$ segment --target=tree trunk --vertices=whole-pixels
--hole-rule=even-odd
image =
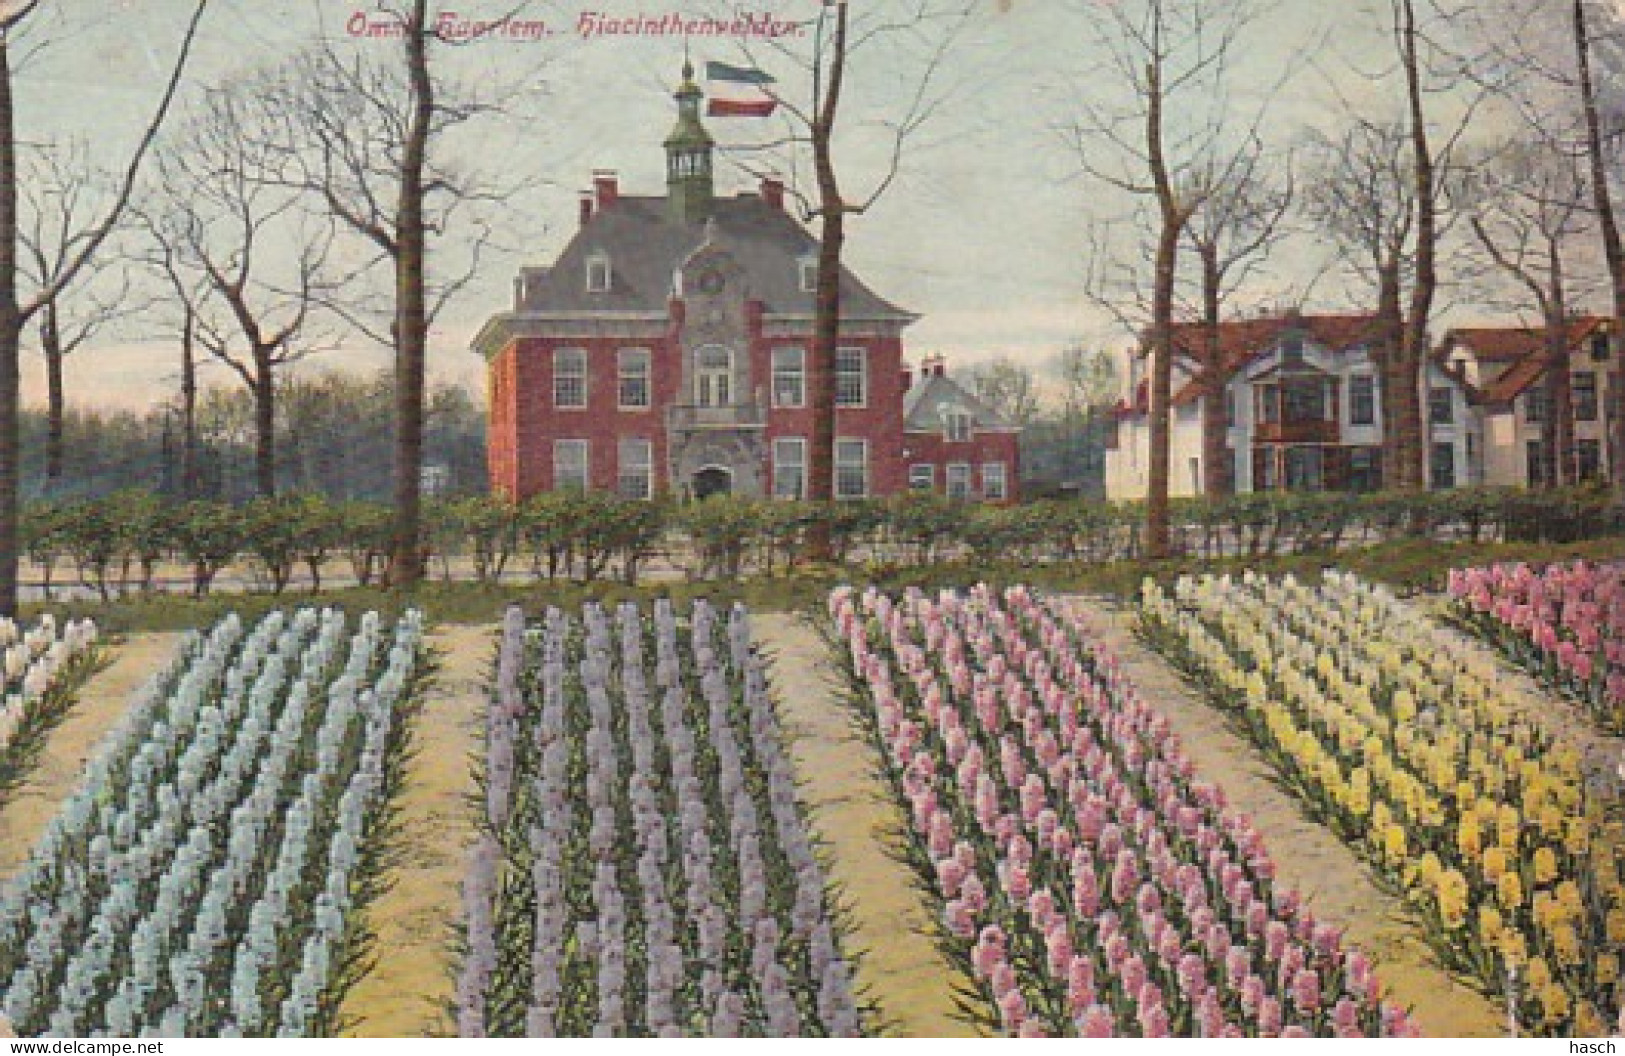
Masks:
[[[198,452],[199,444],[196,418],[197,388],[194,340],[195,336],[195,320],[189,307],[185,311],[181,335],[182,349],[181,396],[182,437],[180,485],[182,501],[191,501],[198,496]]]
[[[1228,436],[1229,426],[1226,397],[1229,379],[1221,343],[1221,289],[1216,246],[1208,245],[1201,250],[1203,290],[1203,347],[1201,368],[1198,376],[1202,394],[1202,486],[1205,497],[1215,498],[1230,494],[1233,488],[1228,455]]]
[[[1625,241],[1621,237],[1610,184],[1610,168],[1617,160],[1612,153],[1606,153],[1591,63],[1590,33],[1584,0],[1573,0],[1572,21],[1577,63],[1577,80],[1586,127],[1587,147],[1595,214],[1610,278],[1613,314],[1610,361],[1611,365],[1610,397],[1605,408],[1610,469],[1619,501],[1625,502],[1625,333]]]
[[[1545,324],[1545,372],[1546,414],[1542,427],[1547,487],[1562,487],[1574,483],[1577,478],[1575,457],[1574,426],[1568,340],[1568,323],[1560,277],[1554,275]]]
[[[1158,559],[1168,557],[1171,547],[1169,502],[1171,429],[1170,402],[1171,398],[1173,305],[1178,246],[1182,225],[1166,215],[1156,249],[1152,309],[1152,367],[1149,413],[1150,417],[1146,547],[1149,558]]]
[[[1399,394],[1407,388],[1401,348],[1404,327],[1400,288],[1400,265],[1396,259],[1387,259],[1379,265],[1377,307],[1377,346],[1381,379],[1382,463],[1383,489],[1395,487],[1399,475],[1402,449],[1400,438],[1402,419],[1398,412]]]
[[[63,369],[64,356],[57,310],[54,302],[44,307],[40,320],[41,350],[46,364],[47,394],[46,477],[49,492],[54,495],[60,485],[64,470],[64,434],[65,400]]]
[[[1414,0],[1402,0],[1399,9],[1402,24],[1398,27],[1402,66],[1405,77],[1413,159],[1413,191],[1416,203],[1416,235],[1413,276],[1408,309],[1403,323],[1398,366],[1403,373],[1396,391],[1395,478],[1392,485],[1401,490],[1417,490],[1425,486],[1424,459],[1427,432],[1419,390],[1427,363],[1430,315],[1437,287],[1436,250],[1438,237],[1435,193],[1436,175],[1424,113]]]
[[[17,220],[16,145],[8,40],[0,35],[0,616],[17,616],[20,536],[20,371],[21,315],[17,297]]]
[[[837,5],[827,88],[809,129],[820,205],[820,242],[815,297],[814,337],[807,379],[812,422],[807,465],[807,498],[813,502],[833,504],[836,498],[834,462],[837,410],[836,379],[841,305],[839,283],[844,236],[845,203],[842,198],[833,158],[833,137],[843,85],[847,24],[847,4]],[[812,523],[806,550],[811,561],[830,561],[833,556],[832,525],[828,517],[815,517]]]
[[[397,215],[397,252],[395,262],[396,304],[394,335],[396,344],[395,369],[394,518],[391,541],[390,584],[395,587],[416,585],[423,578],[423,556],[420,544],[421,493],[420,487],[423,441],[427,327],[426,284],[427,251],[423,201],[427,148],[434,103],[428,52],[430,27],[427,15],[427,0],[416,0],[407,24],[406,57],[414,109],[403,147]]]
[[[269,363],[263,361],[264,356],[257,354],[255,358],[262,361],[257,364],[252,393],[255,423],[255,469],[256,493],[261,497],[269,498],[276,494],[275,415],[275,375]]]

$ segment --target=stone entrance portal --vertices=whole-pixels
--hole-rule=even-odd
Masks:
[[[694,497],[701,500],[717,495],[727,495],[732,492],[733,474],[731,470],[718,466],[709,466],[702,469],[694,475],[692,489]]]

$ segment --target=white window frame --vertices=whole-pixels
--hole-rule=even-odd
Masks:
[[[799,437],[779,437],[774,439],[772,451],[773,459],[773,496],[778,499],[797,500],[806,498],[807,438]],[[786,479],[793,471],[796,485],[794,489],[785,488]],[[786,454],[792,450],[795,456],[787,458]]]
[[[959,407],[951,407],[943,412],[943,433],[945,441],[951,443],[966,443],[971,440],[972,426],[972,416],[969,411]]]
[[[609,293],[613,286],[613,269],[609,256],[601,251],[589,255],[585,261],[586,277],[585,275],[587,293]]]
[[[653,441],[639,437],[622,437],[617,444],[617,492],[621,497],[631,499],[650,499],[653,495],[654,478],[653,467]],[[640,481],[640,486],[628,486]]]
[[[991,501],[1003,501],[1009,498],[1008,477],[1008,465],[1000,461],[983,463],[981,471],[982,477],[982,493],[984,498]],[[997,488],[993,487],[996,480]],[[1193,464],[1197,461],[1192,459]]]
[[[650,349],[637,347],[620,348],[617,353],[617,398],[619,410],[646,410],[652,406],[652,353]],[[626,388],[629,382],[636,380],[638,372],[642,374],[643,392],[643,402],[626,402]],[[635,368],[641,362],[641,371]]]
[[[556,491],[577,487],[582,491],[591,490],[591,460],[590,441],[583,439],[559,439],[554,441],[553,450],[553,486]],[[566,481],[566,475],[574,476],[565,472],[567,465],[577,460],[577,457],[567,456],[567,452],[579,452],[580,476],[579,484],[574,481]]]
[[[835,497],[838,500],[854,500],[868,498],[870,489],[869,440],[860,438],[836,438],[832,457]],[[849,480],[844,474],[852,471],[855,467],[861,475],[861,488],[855,491],[844,486]],[[861,453],[855,463],[850,457],[843,459],[843,448],[848,455],[855,450]]]
[[[771,365],[772,406],[776,408],[803,408],[806,404],[806,349],[796,346],[779,346],[770,351]],[[794,401],[780,399],[781,392],[780,387],[781,377],[787,379],[793,378],[797,397]],[[782,367],[780,361],[781,356],[794,356],[795,364],[793,368]]]
[[[710,344],[696,349],[694,353],[694,403],[703,407],[730,407],[736,400],[734,391],[736,359],[734,350],[724,345]],[[725,366],[706,366],[707,353],[719,353],[727,358]]]
[[[864,408],[868,406],[869,377],[868,348],[861,346],[844,346],[837,349],[835,377],[835,403],[838,408]],[[860,368],[856,371],[858,390],[856,400],[842,399],[842,377],[850,378],[853,372],[841,370],[842,357],[856,354]]]
[[[817,288],[818,268],[818,260],[814,257],[802,257],[798,262],[800,291],[804,293],[815,293]]]
[[[968,499],[972,497],[972,464],[963,462],[948,463],[945,469],[945,495],[951,499]]]
[[[583,348],[561,347],[553,350],[553,406],[557,409],[586,409],[589,401],[589,371],[587,350]],[[579,401],[568,401],[561,399],[564,385],[570,382],[579,383]],[[578,370],[567,369],[566,360],[580,364]]]
[[[917,463],[909,465],[908,488],[912,491],[935,492],[936,466],[931,463]]]

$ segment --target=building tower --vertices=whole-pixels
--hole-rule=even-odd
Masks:
[[[667,178],[668,200],[674,219],[682,223],[698,223],[709,217],[713,194],[713,139],[701,120],[700,109],[703,93],[693,79],[694,71],[691,63],[685,60],[682,82],[674,94],[678,107],[677,123],[664,142],[667,158]]]

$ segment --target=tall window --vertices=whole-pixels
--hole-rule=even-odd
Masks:
[[[797,408],[805,406],[805,351],[797,346],[772,349],[772,381],[773,407]]]
[[[630,499],[649,499],[653,493],[653,446],[651,440],[639,438],[622,438],[618,443],[618,466],[617,491],[622,497]]]
[[[1373,492],[1381,489],[1381,476],[1380,448],[1363,446],[1351,448],[1349,458],[1348,489],[1353,492]]]
[[[1375,424],[1375,378],[1371,375],[1352,375],[1349,384],[1349,420],[1351,425],[1360,426],[1367,426]]]
[[[909,473],[909,490],[930,492],[935,490],[935,466],[928,463],[910,465]]]
[[[836,439],[834,455],[835,495],[836,499],[858,499],[866,497],[869,491],[868,472],[868,441],[859,439]]]
[[[1454,422],[1454,411],[1452,393],[1451,388],[1444,386],[1434,386],[1429,389],[1429,420],[1432,425],[1448,425]]]
[[[1589,482],[1602,480],[1602,458],[1600,441],[1595,439],[1581,439],[1576,441],[1575,447],[1577,479],[1581,482]]]
[[[1455,458],[1455,445],[1448,442],[1432,443],[1430,450],[1430,475],[1431,487],[1435,489],[1448,489],[1456,486]]]
[[[712,345],[700,348],[696,354],[696,402],[703,407],[722,407],[732,404],[733,356],[730,350],[721,346]]]
[[[587,354],[584,349],[574,348],[555,349],[553,358],[554,376],[554,404],[555,408],[578,409],[587,407]]]
[[[1596,421],[1598,416],[1598,378],[1596,372],[1575,372],[1572,377],[1572,401],[1575,420],[1583,422]]]
[[[945,488],[947,497],[951,499],[968,499],[971,494],[971,466],[966,463],[951,463],[945,467]]]
[[[1543,486],[1547,479],[1545,455],[1545,446],[1542,440],[1529,440],[1526,444],[1526,479],[1529,487],[1538,487]]]
[[[1320,422],[1326,419],[1326,388],[1320,378],[1286,381],[1282,386],[1283,413],[1285,422],[1290,423]]]
[[[867,350],[859,347],[842,347],[837,350],[836,379],[836,405],[840,407],[861,407],[867,405]]]
[[[1525,421],[1531,423],[1539,423],[1545,421],[1547,405],[1547,395],[1543,383],[1538,383],[1527,388],[1523,395]]]
[[[971,415],[962,408],[950,408],[944,414],[944,435],[946,441],[960,443],[969,441],[971,436]]]
[[[806,454],[806,439],[799,437],[776,438],[773,443],[773,493],[776,498],[795,500],[805,498]]]
[[[996,501],[1004,501],[1008,496],[1007,465],[1002,462],[984,463],[982,467],[982,492],[985,499]]]
[[[651,353],[648,349],[628,348],[619,350],[617,358],[618,366],[618,405],[624,409],[638,409],[651,407]]]
[[[798,259],[799,283],[801,292],[811,293],[816,291],[818,274],[818,258],[809,256]]]
[[[586,490],[589,486],[589,441],[582,439],[555,440],[554,447],[554,490]]]

